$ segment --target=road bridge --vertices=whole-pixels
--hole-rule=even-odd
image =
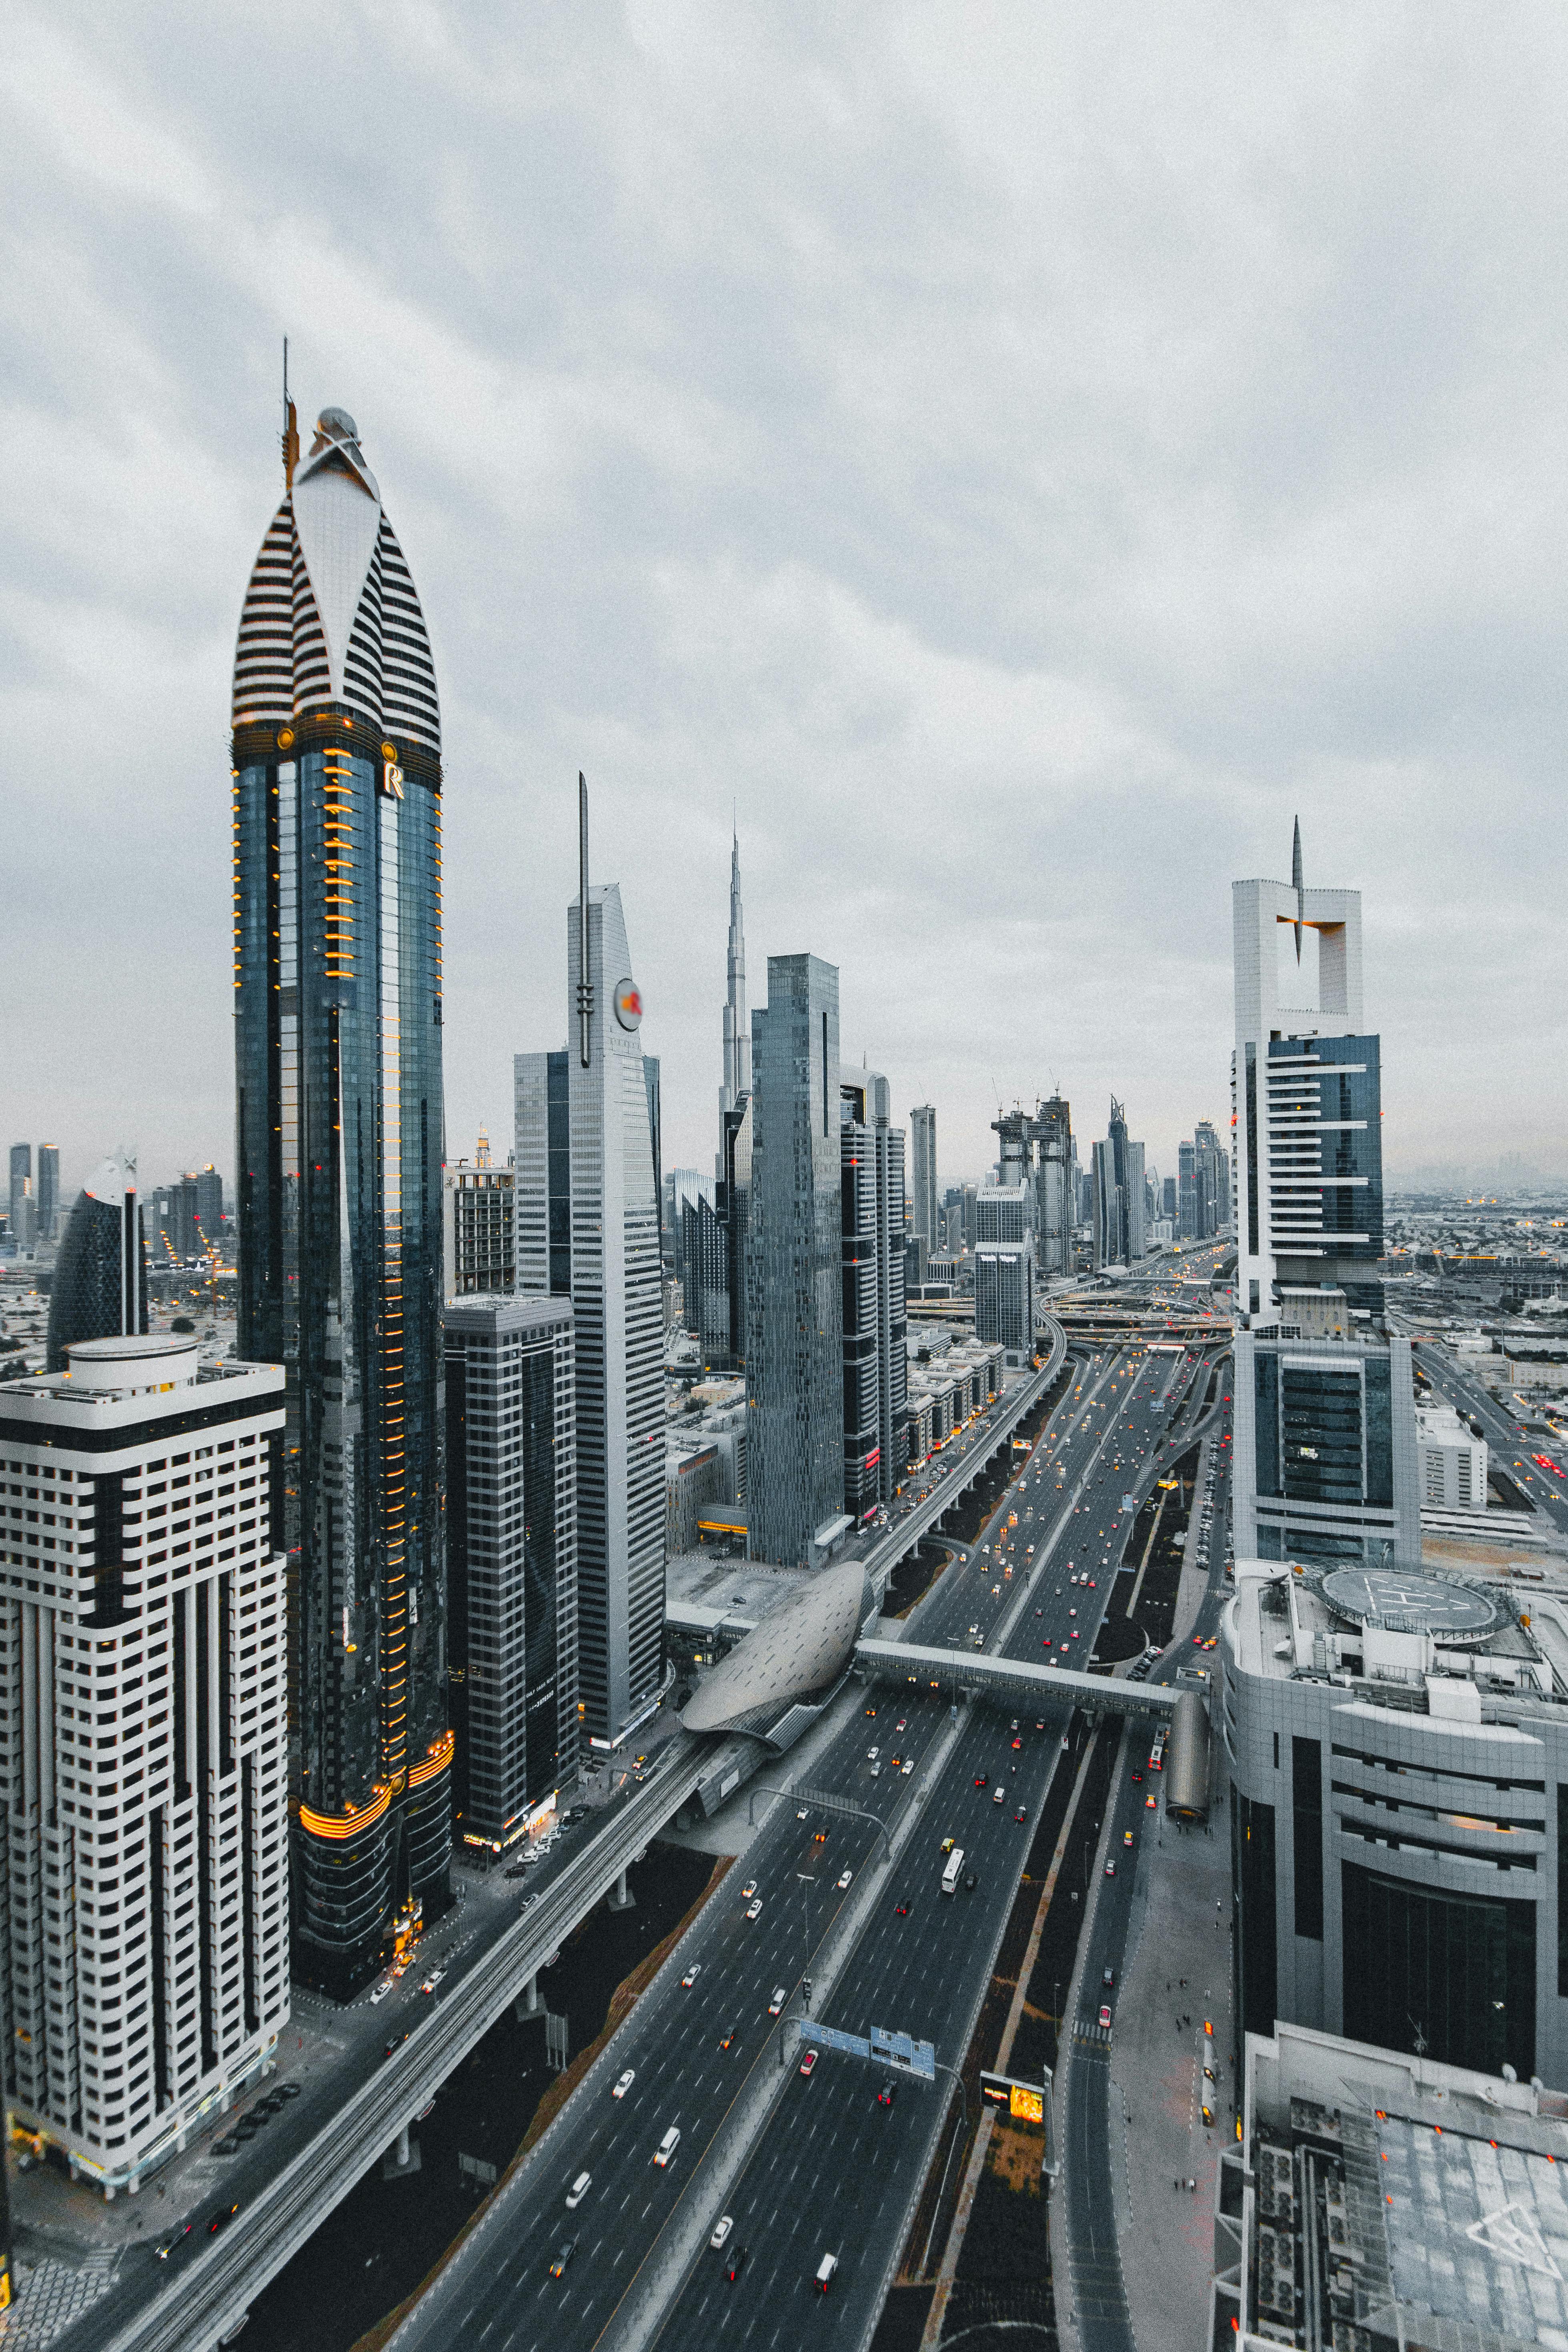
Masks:
[[[1116,1712],[1164,1717],[1173,1714],[1178,1694],[1173,1690],[1072,1669],[1059,1669],[999,1655],[865,1639],[857,1644],[856,1662],[878,1681],[916,1682],[1030,1704],[1109,1708]]]

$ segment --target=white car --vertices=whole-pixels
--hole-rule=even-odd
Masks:
[[[692,1988],[701,1972],[702,1964],[695,1961],[681,1979],[682,1989],[689,1989]]]
[[[905,1760],[902,1769],[902,1776],[907,1777],[913,1772],[915,1760],[912,1757]]]
[[[624,2099],[635,2081],[635,2070],[627,2069],[620,2076],[613,2086],[612,2096],[617,2100]]]
[[[852,1882],[853,1874],[852,1870],[847,1868],[838,1878],[837,1885],[840,1891],[847,1890]]]
[[[778,2016],[782,2011],[787,2000],[788,1996],[786,1988],[782,1986],[775,1989],[770,2000],[768,2013],[772,2016]]]
[[[388,1996],[394,1988],[392,1980],[384,1979],[377,1983],[370,1996],[371,2005],[377,2005]]]
[[[679,2126],[671,2126],[663,2137],[655,2153],[654,2163],[660,2168],[667,2168],[672,2158],[680,2139]]]
[[[566,2210],[574,2210],[582,2203],[591,2185],[591,2174],[585,2169],[576,2177],[567,2193],[565,2200]]]
[[[763,1900],[759,1897],[752,1900],[747,1907],[745,1916],[748,1920],[753,1922],[760,1917],[763,1907]]]
[[[873,1763],[877,1761],[879,1756],[879,1748],[874,1745],[867,1751],[868,1760]]]
[[[728,2214],[721,2216],[710,2235],[710,2245],[712,2250],[720,2249],[726,2243],[733,2226],[732,2217]]]

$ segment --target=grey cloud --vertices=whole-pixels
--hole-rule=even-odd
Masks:
[[[447,719],[447,1123],[454,1150],[507,1127],[509,1052],[563,1033],[563,911],[574,883],[571,789],[579,764],[593,777],[597,870],[619,876],[666,1081],[668,1157],[700,1165],[712,1150],[731,800],[739,806],[754,1001],[769,952],[809,947],[844,967],[845,1037],[940,1111],[945,1174],[984,1167],[995,1099],[1062,1082],[1089,1136],[1113,1086],[1162,1167],[1196,1115],[1226,1115],[1230,877],[1283,870],[1299,807],[1310,876],[1366,892],[1368,1008],[1384,1031],[1390,1162],[1447,1156],[1459,1104],[1473,1140],[1564,1165],[1562,901],[1551,849],[1561,753],[1564,320],[1560,134],[1568,29],[1543,5],[1478,21],[1468,9],[628,8],[505,15],[411,5],[390,8],[19,12],[9,81],[1,321],[12,454],[0,618],[6,744],[5,1118],[10,1134],[56,1135],[79,1172],[124,1133],[152,1170],[233,1154],[227,977],[226,679],[241,588],[275,498],[278,339],[289,331],[302,407],[340,401],[356,415],[427,605]]]

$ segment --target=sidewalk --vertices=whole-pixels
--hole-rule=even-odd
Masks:
[[[1230,2048],[1230,1899],[1228,1788],[1223,1785],[1208,1829],[1182,1829],[1162,1818],[1158,1835],[1143,1845],[1110,2057],[1111,2119],[1119,2248],[1127,2298],[1141,2352],[1204,2344],[1213,2257],[1213,2215],[1218,2159],[1232,2130],[1235,2089],[1226,2055]],[[1205,2018],[1214,2023],[1213,2128],[1201,2124]]]

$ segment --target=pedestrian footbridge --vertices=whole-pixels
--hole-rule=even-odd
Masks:
[[[977,1694],[1017,1703],[1108,1708],[1121,1713],[1165,1717],[1173,1716],[1179,1695],[1176,1689],[988,1654],[875,1639],[863,1639],[856,1644],[856,1664],[877,1680]]]

